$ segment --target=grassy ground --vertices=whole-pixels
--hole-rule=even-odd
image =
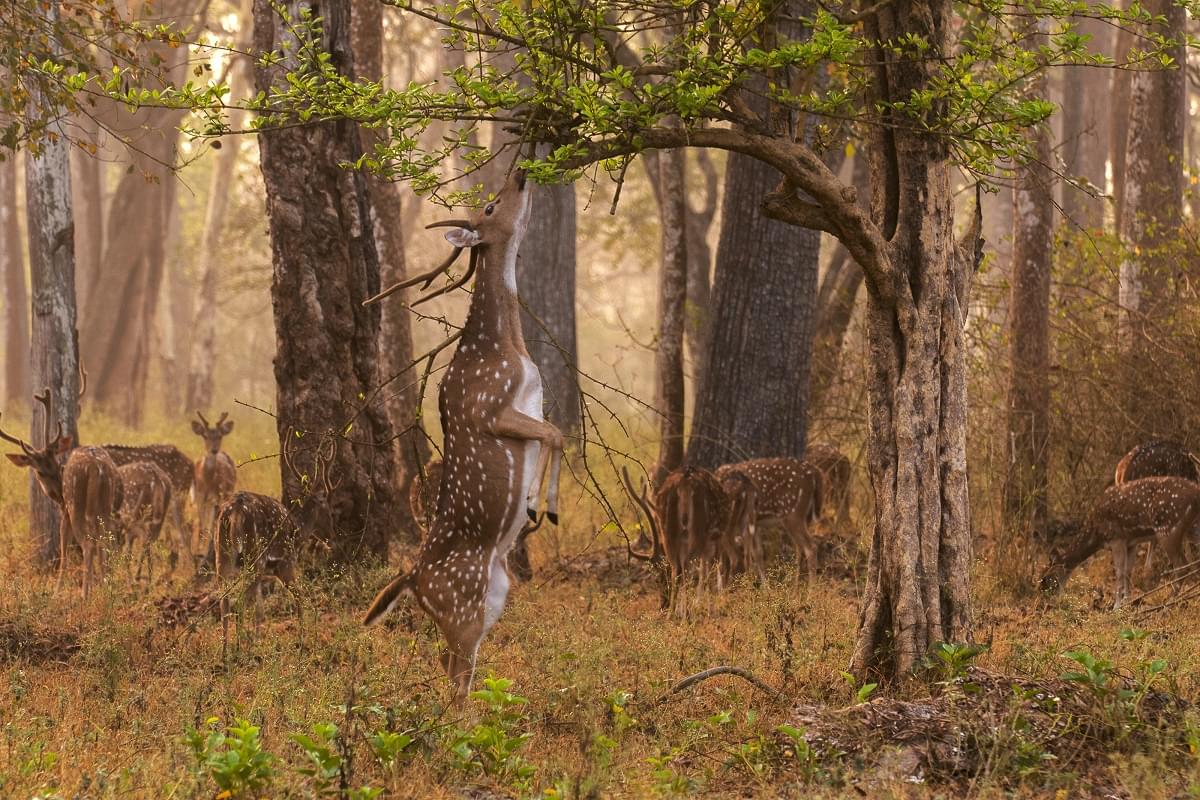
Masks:
[[[990,648],[980,656],[950,649],[928,674],[885,690],[858,686],[841,673],[849,659],[856,621],[858,543],[852,536],[819,582],[796,590],[783,572],[762,588],[739,584],[698,618],[683,623],[661,614],[651,576],[608,549],[611,534],[596,535],[604,520],[576,489],[563,527],[534,541],[535,581],[514,589],[507,611],[482,648],[476,697],[463,712],[445,710],[448,687],[435,660],[441,644],[423,614],[403,610],[382,627],[364,630],[357,619],[389,570],[308,576],[296,589],[303,611],[298,619],[285,595],[271,596],[262,630],[241,629],[223,661],[220,624],[202,608],[188,575],[135,587],[119,563],[111,580],[84,605],[74,591],[53,592],[53,579],[30,566],[24,518],[26,476],[5,464],[0,472],[0,659],[5,685],[0,691],[0,797],[30,797],[648,797],[672,795],[830,797],[1088,796],[1169,797],[1196,792],[1200,724],[1161,690],[1185,699],[1197,696],[1200,634],[1187,607],[1143,620],[1093,607],[1093,587],[1109,587],[1108,564],[1097,563],[1048,606],[1004,593],[985,562],[977,565],[977,632]],[[720,675],[673,694],[675,681],[719,664],[744,668],[773,689],[767,692],[736,676]],[[266,461],[243,471],[243,485],[269,491],[275,487],[274,467]],[[191,438],[165,429],[154,434],[197,451]],[[271,441],[265,429],[242,429],[241,441]],[[996,683],[997,675],[1021,676],[1026,684]],[[234,445],[239,460],[252,453]]]

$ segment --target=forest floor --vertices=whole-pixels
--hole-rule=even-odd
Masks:
[[[0,723],[0,796],[7,798],[444,797],[634,798],[689,795],[727,797],[1175,797],[1200,793],[1200,714],[1190,705],[1200,694],[1200,630],[1188,605],[1143,618],[1107,609],[1111,566],[1101,557],[1049,603],[1003,591],[982,559],[975,577],[976,631],[985,652],[947,646],[921,675],[885,688],[858,685],[845,673],[855,634],[863,546],[856,533],[825,547],[825,569],[819,581],[796,588],[782,566],[762,588],[741,581],[688,622],[660,612],[655,579],[589,514],[532,539],[536,578],[513,589],[507,610],[481,649],[475,696],[464,710],[447,709],[448,686],[436,661],[441,644],[425,615],[400,609],[385,624],[366,630],[358,618],[392,571],[383,567],[309,576],[293,588],[301,614],[285,592],[268,597],[263,625],[235,624],[226,656],[210,592],[185,574],[136,585],[122,562],[111,565],[110,578],[85,604],[74,586],[55,592],[53,577],[31,566],[25,519],[26,475],[0,466]],[[758,680],[722,673],[674,691],[679,680],[716,666],[736,666]],[[242,475],[249,488],[269,489],[270,468],[257,466]]]

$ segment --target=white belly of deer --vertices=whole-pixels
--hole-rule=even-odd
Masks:
[[[510,480],[510,496],[514,512],[510,527],[504,534],[498,546],[499,557],[506,557],[526,521],[525,504],[530,485],[536,479],[535,472],[540,446],[537,441],[526,441],[514,447],[516,458],[523,460],[521,480],[518,486],[515,480]],[[513,409],[537,420],[542,420],[543,391],[540,373],[535,363],[527,357],[521,357],[521,377],[513,398]]]

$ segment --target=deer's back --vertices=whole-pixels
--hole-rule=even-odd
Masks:
[[[165,514],[168,502],[174,486],[165,471],[153,463],[144,461],[136,461],[118,466],[122,489],[122,511],[128,515],[140,515],[145,514],[155,518]]]
[[[1200,511],[1200,484],[1179,477],[1151,477],[1134,480],[1107,489],[1089,516],[1092,525],[1106,530],[1110,536],[1142,536],[1151,535],[1146,531],[1176,524],[1186,513]]]
[[[753,459],[723,466],[716,472],[720,479],[732,472],[740,473],[749,479],[755,490],[756,512],[760,518],[786,516],[797,511],[808,512],[810,508],[820,503],[821,473],[817,468],[799,459],[779,457]]]
[[[112,519],[121,505],[123,498],[121,479],[117,467],[105,449],[93,446],[77,447],[70,452],[63,470],[63,495],[66,512],[72,526],[85,522]]]
[[[243,568],[253,562],[258,569],[271,573],[281,561],[290,561],[294,556],[296,526],[284,506],[276,499],[256,493],[242,491],[236,493],[220,507],[216,528],[216,551],[223,564],[223,574],[228,567]]]
[[[174,445],[161,444],[137,446],[106,444],[101,446],[109,453],[112,460],[118,467],[139,461],[152,463],[164,471],[170,481],[172,494],[186,493],[192,485],[194,464],[190,457]]]
[[[1136,446],[1124,456],[1117,465],[1114,478],[1116,485],[1149,477],[1178,477],[1193,481],[1200,480],[1200,472],[1190,452],[1179,443],[1168,440],[1152,440]]]

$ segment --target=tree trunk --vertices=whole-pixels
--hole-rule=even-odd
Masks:
[[[687,255],[688,259],[687,300],[685,324],[686,340],[692,361],[692,385],[703,383],[704,359],[708,352],[712,313],[711,302],[711,277],[713,257],[708,239],[716,214],[720,197],[720,176],[707,151],[698,149],[695,153],[697,165],[704,179],[703,204],[694,205],[690,202],[695,191],[689,182],[685,171],[683,193],[688,200],[687,211]]]
[[[802,457],[806,442],[809,373],[820,240],[818,233],[765,218],[759,201],[779,184],[780,174],[772,167],[741,154],[731,153],[727,165],[712,303],[714,313],[704,379],[698,391],[688,449],[688,463],[709,468],[748,458],[771,456]]]
[[[366,179],[361,173],[340,168],[341,163],[356,161],[362,151],[356,125],[340,119],[263,131],[259,138],[273,253],[272,295],[276,332],[277,425],[282,451],[294,453],[290,464],[307,477],[316,475],[319,457],[328,461],[324,472],[332,478],[333,491],[330,497],[332,558],[345,563],[368,553],[385,559],[399,505],[396,494],[394,450],[388,445],[389,428],[382,402],[370,402],[378,383],[380,313],[378,305],[362,307],[362,301],[380,291],[380,267],[374,239]],[[333,0],[321,6],[321,43],[334,69],[352,80],[355,76],[351,36],[351,0]],[[254,0],[255,53],[272,52],[292,35],[269,0]],[[283,64],[256,67],[257,90],[267,92],[283,81],[286,70],[296,68],[293,49]],[[286,465],[281,468],[285,503],[290,504],[304,497],[302,482]],[[283,6],[293,19],[299,19],[306,3],[292,0]],[[294,430],[308,432],[297,440]]]
[[[969,585],[971,542],[966,461],[966,377],[963,334],[971,278],[977,261],[961,251],[954,239],[952,165],[945,141],[901,120],[871,130],[873,213],[888,241],[879,263],[868,264],[866,319],[870,352],[868,466],[875,497],[875,519],[857,642],[851,664],[856,673],[898,676],[912,670],[938,641],[961,642],[971,637]],[[876,47],[875,96],[904,99],[929,87],[949,46],[947,32],[952,30],[953,6],[943,0],[900,0],[868,18],[866,35],[876,42],[899,41],[912,34],[928,43],[928,58],[915,59]],[[979,216],[972,232],[978,237]]]
[[[131,117],[119,115],[120,133],[133,141],[129,153],[131,168],[121,178],[108,211],[108,227],[103,254],[96,276],[88,289],[82,316],[82,357],[89,371],[89,383],[94,402],[129,424],[139,424],[144,411],[147,375],[155,332],[155,322],[165,259],[165,241],[174,189],[172,169],[174,163],[178,127],[185,113],[176,109],[143,109]],[[157,58],[168,78],[181,83],[189,48],[147,43],[148,58]],[[164,17],[185,26],[194,14],[195,0],[170,0],[159,10]]]
[[[29,379],[30,350],[28,309],[29,303],[25,272],[25,261],[17,212],[17,174],[15,157],[11,153],[0,165],[0,273],[3,277],[5,294],[5,398],[9,406],[23,407],[30,402],[31,394]]]
[[[668,474],[682,465],[684,458],[684,420],[685,406],[683,359],[686,293],[689,268],[686,231],[687,207],[684,185],[685,154],[680,150],[660,152],[657,159],[660,202],[660,238],[661,246],[658,309],[659,324],[655,360],[656,389],[654,406],[659,416],[660,445],[658,462],[654,472],[654,482],[660,485]]]
[[[1048,462],[1047,446],[1050,409],[1049,364],[1049,312],[1051,265],[1053,253],[1054,177],[1048,165],[1052,159],[1049,127],[1042,126],[1032,133],[1034,151],[1040,163],[1031,163],[1021,168],[1013,194],[1013,228],[1014,232],[1010,310],[1010,382],[1007,407],[1008,457],[1004,504],[1010,528],[1027,530],[1044,522],[1047,515]],[[1043,81],[1034,92],[1045,91]]]
[[[102,165],[102,160],[81,147],[72,147],[70,155],[72,178],[72,200],[75,222],[74,245],[76,256],[76,272],[77,302],[79,307],[87,307],[88,291],[101,274],[100,266],[104,240],[104,231]],[[98,131],[95,122],[83,115],[76,115],[75,122],[80,132],[79,138],[92,145],[98,145]]]
[[[1109,151],[1111,162],[1112,187],[1111,194],[1114,204],[1114,230],[1119,233],[1123,228],[1124,221],[1126,163],[1131,112],[1130,106],[1133,72],[1129,69],[1112,69],[1108,96],[1110,104]],[[1126,25],[1119,27],[1115,35],[1115,62],[1119,66],[1127,62],[1135,42],[1132,30]]]
[[[410,312],[402,298],[395,298],[381,307],[379,358],[379,382],[392,381],[384,386],[384,405],[395,440],[394,448],[400,471],[396,483],[400,498],[407,497],[412,479],[429,459],[430,449],[420,418],[418,370],[410,366],[415,356]],[[398,184],[367,174],[366,179],[374,239],[380,265],[382,286],[392,285],[406,278],[402,200]],[[383,5],[375,0],[353,0],[352,43],[356,72],[362,78],[379,81],[383,79]],[[399,502],[395,527],[411,542],[418,542],[422,534],[407,502]],[[359,129],[364,145],[369,150],[384,137],[381,130]]]
[[[1138,434],[1169,435],[1177,424],[1174,391],[1164,388],[1159,369],[1155,367],[1159,342],[1169,339],[1179,251],[1175,250],[1181,225],[1184,183],[1183,165],[1186,101],[1186,49],[1180,44],[1169,49],[1176,65],[1171,69],[1140,70],[1133,75],[1128,109],[1129,127],[1126,148],[1123,208],[1119,233],[1125,248],[1119,275],[1119,339],[1126,361],[1126,418],[1139,420],[1147,429]],[[1186,26],[1186,12],[1167,0],[1156,0],[1147,6],[1148,12],[1165,17],[1165,23],[1155,33],[1174,36]]]
[[[1086,184],[1086,188],[1077,188],[1064,181],[1062,204],[1064,213],[1071,222],[1089,231],[1103,227],[1107,186],[1106,169],[1109,141],[1109,122],[1107,110],[1098,100],[1107,93],[1112,70],[1077,66],[1065,68],[1063,87],[1062,137],[1063,141],[1062,153],[1067,174]],[[1079,33],[1090,36],[1089,51],[1108,54],[1111,49],[1110,27],[1107,22],[1081,17],[1077,22]]]
[[[221,264],[225,261],[222,251],[222,240],[242,136],[232,135],[219,140],[222,146],[217,152],[211,175],[198,262],[200,274],[199,289],[191,331],[186,382],[185,407],[187,411],[210,409],[214,391],[214,372],[216,361],[216,325],[218,313],[218,296],[217,289]],[[248,66],[244,57],[232,53],[226,79],[231,97],[244,97],[248,84]],[[252,41],[251,0],[241,0],[239,7],[239,29],[236,49],[246,52]],[[242,129],[245,113],[234,108],[230,111],[229,122],[231,129]]]
[[[78,440],[77,419],[78,389],[78,337],[76,329],[75,268],[74,263],[69,144],[61,121],[55,121],[49,128],[58,138],[42,141],[40,154],[26,153],[26,212],[32,295],[32,381],[35,387],[48,387],[53,397],[57,419],[62,425],[64,433]],[[30,532],[36,553],[44,563],[56,562],[59,554],[59,514],[57,506],[44,494],[30,474]],[[41,447],[45,408],[29,399],[33,409],[29,441]],[[46,11],[51,20],[58,16],[58,2],[51,0]],[[41,108],[36,86],[31,85],[31,108]]]
[[[518,292],[522,307],[522,326],[528,349],[542,376],[546,419],[566,433],[579,430],[581,425],[580,395],[577,373],[576,308],[575,304],[576,270],[576,202],[574,186],[538,186],[533,201],[536,209],[521,247],[517,269]]]

